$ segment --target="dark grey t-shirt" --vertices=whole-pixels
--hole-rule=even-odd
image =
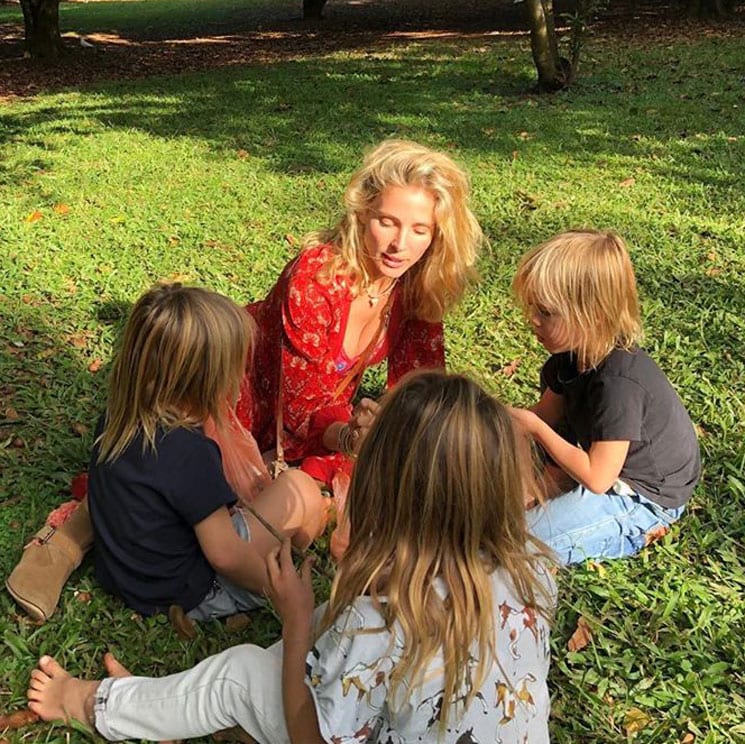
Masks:
[[[542,383],[564,398],[566,426],[586,452],[594,441],[630,441],[630,448],[619,477],[645,497],[667,508],[675,508],[687,502],[700,476],[700,456],[698,443],[692,423],[679,397],[657,364],[642,350],[631,351],[615,350],[595,369],[579,375],[572,355],[568,352],[551,356],[542,369]]]

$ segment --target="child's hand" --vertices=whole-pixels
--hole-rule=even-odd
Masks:
[[[314,598],[311,580],[312,555],[306,558],[299,572],[295,569],[292,559],[290,540],[284,540],[281,546],[267,556],[266,565],[269,582],[266,593],[280,616],[286,628],[309,630],[314,607]]]
[[[511,407],[508,406],[507,409],[513,420],[525,433],[532,436],[535,429],[535,425],[538,420],[538,418],[534,412],[526,409]]]

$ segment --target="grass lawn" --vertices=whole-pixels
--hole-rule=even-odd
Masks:
[[[649,350],[673,381],[699,428],[705,475],[686,514],[670,536],[631,561],[577,567],[561,574],[561,603],[554,633],[552,738],[556,742],[745,742],[745,354],[745,196],[742,175],[745,164],[745,38],[699,33],[683,38],[597,38],[589,44],[581,81],[571,91],[542,99],[525,93],[533,76],[526,39],[429,40],[369,53],[348,53],[184,76],[112,83],[6,104],[0,112],[0,570],[7,576],[28,536],[66,495],[70,477],[85,467],[95,419],[103,404],[107,366],[128,305],[158,278],[174,278],[206,285],[245,302],[262,296],[295,248],[287,238],[327,224],[337,215],[344,183],[366,147],[389,135],[413,138],[452,152],[472,173],[475,209],[492,243],[481,264],[483,281],[449,320],[448,349],[451,368],[474,374],[506,402],[534,401],[543,354],[510,301],[509,284],[516,262],[528,247],[570,226],[613,227],[628,239],[637,268]],[[67,585],[59,611],[47,625],[37,627],[20,617],[6,592],[0,592],[0,713],[24,706],[27,674],[40,654],[53,652],[77,674],[100,675],[102,653],[110,648],[137,673],[162,675],[236,642],[270,642],[278,631],[271,614],[255,615],[249,628],[233,634],[218,622],[202,628],[195,642],[178,641],[164,618],[142,619],[99,590],[88,562]],[[63,741],[65,730],[39,724],[0,735],[11,742]],[[567,652],[567,643],[581,615],[590,626],[593,641],[581,651]],[[512,377],[501,370],[516,358],[522,362]]]

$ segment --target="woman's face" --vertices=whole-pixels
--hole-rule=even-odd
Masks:
[[[432,242],[435,232],[435,197],[428,189],[415,186],[388,186],[383,190],[363,217],[365,256],[373,281],[386,277],[395,279],[400,277],[422,258]]]

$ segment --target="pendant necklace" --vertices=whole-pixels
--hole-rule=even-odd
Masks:
[[[382,297],[383,298],[392,292],[397,283],[398,279],[397,278],[392,280],[391,284],[384,290],[376,294],[371,293],[369,286],[364,287],[364,292],[367,296],[369,305],[371,308],[376,306]]]

